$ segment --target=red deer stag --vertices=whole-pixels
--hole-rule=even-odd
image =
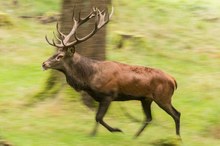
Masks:
[[[81,18],[79,13],[79,18],[76,20],[75,16],[73,15],[74,24],[69,34],[63,34],[59,29],[57,23],[57,30],[60,37],[54,35],[58,42],[58,43],[48,41],[47,36],[46,37],[47,42],[58,49],[57,53],[42,64],[43,70],[54,69],[63,72],[66,77],[67,83],[77,91],[85,91],[95,99],[99,104],[98,110],[96,114],[96,124],[94,129],[91,134],[95,136],[99,123],[109,130],[111,132],[123,132],[117,128],[113,128],[106,123],[105,123],[103,119],[112,101],[117,101],[138,100],[141,102],[144,113],[146,115],[146,119],[143,125],[136,134],[138,137],[152,119],[151,112],[151,104],[153,100],[156,103],[174,119],[176,127],[176,134],[180,136],[180,113],[171,105],[171,98],[177,86],[175,79],[161,70],[142,66],[134,66],[112,61],[100,61],[87,58],[82,56],[76,52],[74,46],[90,38],[100,29],[106,24],[108,23],[113,11],[109,15],[105,10],[101,11],[97,8],[93,8],[90,14],[88,14],[85,18]],[[77,28],[89,20],[94,17],[95,19],[94,29],[87,35],[81,38],[77,37]],[[74,41],[69,41],[72,36]]]

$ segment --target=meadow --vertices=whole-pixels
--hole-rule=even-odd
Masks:
[[[175,135],[174,120],[155,104],[152,104],[153,120],[138,139],[133,139],[133,136],[141,126],[141,122],[134,122],[126,116],[120,107],[124,107],[129,113],[138,119],[143,120],[144,116],[139,102],[135,101],[123,102],[114,102],[111,106],[105,118],[110,125],[121,128],[125,133],[110,133],[104,127],[100,126],[97,137],[90,137],[89,134],[95,124],[94,118],[96,113],[83,105],[79,94],[69,87],[61,92],[56,98],[49,98],[30,106],[26,106],[30,99],[43,88],[46,80],[49,75],[49,71],[43,72],[41,66],[42,62],[54,53],[54,49],[46,43],[44,36],[51,33],[55,28],[55,23],[42,24],[37,18],[39,16],[46,16],[59,13],[61,8],[61,0],[40,0],[36,1],[26,0],[20,0],[16,6],[10,1],[0,1],[0,122],[0,140],[5,140],[16,146],[83,146],[87,145],[92,146],[125,146],[129,145],[140,146],[170,146],[174,145],[197,146],[216,146],[220,145],[220,120],[219,116],[220,110],[220,89],[220,70],[219,66],[220,62],[220,2],[217,0],[158,0],[150,1],[142,0],[129,2],[125,0],[113,1],[115,12],[111,21],[108,25],[107,46],[107,60],[112,60],[130,64],[148,66],[162,69],[175,77],[178,83],[178,88],[173,97],[173,105],[182,113],[181,118],[181,131],[182,143]],[[135,37],[125,41],[122,48],[117,48],[118,41],[120,38],[120,34],[128,34]],[[31,16],[31,18],[24,19],[22,16]]]

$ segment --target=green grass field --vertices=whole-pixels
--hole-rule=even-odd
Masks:
[[[216,146],[220,145],[220,120],[219,116],[220,110],[220,89],[220,70],[219,66],[220,62],[220,2],[217,0],[207,1],[209,0],[161,0],[149,1],[143,0],[128,2],[125,0],[113,1],[115,12],[112,19],[112,22],[108,24],[107,59],[131,64],[149,66],[162,69],[175,77],[178,83],[178,88],[173,97],[173,105],[182,113],[181,122],[181,126],[182,144],[175,135],[174,121],[154,103],[152,107],[153,119],[152,124],[146,128],[142,135],[137,139],[133,139],[133,136],[141,126],[141,123],[132,122],[123,112],[120,108],[122,105],[131,114],[141,120],[144,118],[139,102],[134,101],[113,103],[105,119],[111,125],[115,127],[120,127],[125,133],[110,133],[100,125],[97,137],[88,137],[95,123],[94,119],[95,113],[83,105],[78,94],[70,88],[62,92],[54,99],[47,99],[33,106],[24,106],[36,93],[42,89],[49,72],[43,72],[41,68],[41,63],[49,57],[55,51],[46,42],[44,38],[45,34],[50,34],[55,28],[55,23],[47,24],[42,24],[37,20],[33,18],[29,19],[23,19],[19,17],[26,15],[34,17],[41,15],[46,15],[59,12],[61,3],[59,0],[40,0],[36,1],[26,0],[20,0],[18,6],[13,6],[11,1],[1,1],[0,4],[0,25],[3,19],[1,15],[6,15],[12,24],[5,26],[0,26],[0,130],[0,139],[8,141],[16,146],[126,146],[130,145],[145,146],[170,146],[174,145],[197,146]],[[132,39],[129,41],[125,41],[124,47],[120,49],[115,48],[117,44],[119,33],[124,33],[142,37],[139,39]]]

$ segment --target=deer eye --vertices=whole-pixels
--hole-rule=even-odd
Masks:
[[[56,58],[57,61],[59,61],[65,56],[63,55],[58,55]]]

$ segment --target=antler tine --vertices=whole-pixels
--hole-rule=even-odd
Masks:
[[[109,15],[109,20],[112,16],[114,11],[114,7],[112,5],[112,10],[110,14]]]
[[[81,10],[79,10],[78,19],[80,22],[81,20]]]
[[[101,16],[99,14],[99,9],[97,7],[96,11],[95,22],[95,29],[99,28],[98,27],[98,23],[100,20],[101,19],[97,16]]]
[[[61,39],[61,42],[64,48],[65,47],[67,46],[64,44],[64,41],[65,40]]]
[[[94,11],[96,11],[96,7],[93,6],[92,9]]]
[[[53,30],[53,34],[56,39],[61,42],[62,40],[56,35],[54,31]]]
[[[52,46],[54,46],[54,44],[49,41],[47,37],[47,35],[45,35],[45,38],[49,45],[50,44]]]
[[[75,5],[73,9],[72,20],[75,19]]]
[[[103,15],[99,9],[98,8],[98,13],[100,17],[99,18],[98,26],[96,27],[101,28],[103,25],[104,27],[105,21],[105,19],[106,13],[103,13]]]
[[[55,43],[54,39],[52,39],[53,45],[56,46],[57,46]]]
[[[62,37],[66,37],[66,35],[62,33],[59,29],[59,25],[57,21],[56,26],[57,31],[61,36]]]
[[[64,37],[63,42],[64,44],[68,42],[71,37],[76,31],[77,27],[79,26],[79,22],[77,20],[73,19],[74,23],[73,27],[72,28],[72,29],[69,34]]]

